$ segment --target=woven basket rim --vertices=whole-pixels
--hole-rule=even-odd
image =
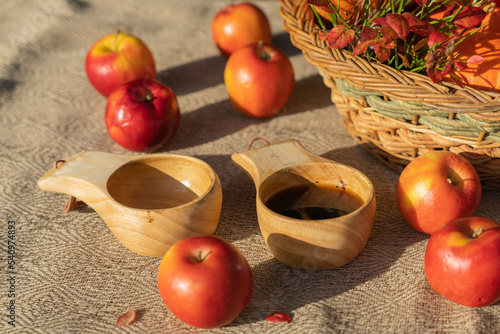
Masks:
[[[359,89],[375,92],[380,92],[384,97],[397,99],[405,101],[421,103],[430,107],[452,113],[467,113],[472,117],[486,121],[500,122],[500,93],[480,90],[467,86],[463,88],[451,82],[434,83],[428,76],[410,71],[396,69],[383,63],[370,61],[362,56],[354,56],[350,51],[329,48],[325,41],[319,39],[318,34],[320,28],[315,19],[313,11],[305,0],[279,0],[281,6],[280,13],[284,21],[284,28],[290,35],[292,44],[301,50],[308,62],[319,67],[325,74],[334,78],[347,80],[351,85]]]

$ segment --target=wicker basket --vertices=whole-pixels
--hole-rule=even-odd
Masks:
[[[349,51],[330,49],[324,41],[320,40],[317,33],[320,28],[315,19],[314,13],[305,0],[280,0],[280,13],[283,18],[284,28],[289,33],[293,45],[300,49],[309,63],[317,66],[324,79],[324,83],[331,89],[331,99],[344,118],[344,126],[360,145],[385,164],[395,170],[400,171],[414,158],[430,150],[448,150],[461,155],[468,159],[475,167],[482,181],[484,189],[500,190],[500,94],[467,88],[463,89],[452,83],[434,83],[427,76],[407,71],[399,71],[389,66],[376,62],[370,62],[361,56],[355,57]]]

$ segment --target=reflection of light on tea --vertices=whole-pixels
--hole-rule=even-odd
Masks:
[[[363,200],[357,195],[349,191],[342,187],[337,186],[313,184],[311,183],[292,186],[282,189],[271,195],[266,202],[266,206],[277,213],[286,216],[290,218],[308,220],[318,220],[334,218],[346,215],[356,210],[363,204]]]

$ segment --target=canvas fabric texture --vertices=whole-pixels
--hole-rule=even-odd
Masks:
[[[268,0],[254,1],[268,16],[276,45],[290,58],[295,71],[296,85],[292,96],[283,111],[273,118],[258,120],[239,115],[230,104],[223,80],[225,62],[211,40],[210,27],[212,16],[230,1],[120,0],[8,0],[1,3],[0,15],[0,333],[196,333],[209,332],[188,326],[176,318],[163,303],[157,289],[156,277],[161,259],[137,255],[121,245],[98,214],[86,204],[67,214],[63,211],[69,195],[42,191],[36,181],[52,168],[54,161],[92,150],[121,154],[136,154],[122,148],[109,137],[104,122],[106,99],[94,90],[86,77],[84,64],[87,51],[97,39],[118,29],[140,37],[149,47],[156,61],[159,79],[176,93],[182,115],[180,126],[173,140],[159,151],[194,156],[210,164],[219,176],[223,190],[222,212],[216,234],[234,244],[247,258],[253,272],[254,288],[250,302],[241,315],[229,325],[209,331],[215,333],[491,333],[500,331],[500,304],[479,308],[461,307],[437,295],[428,284],[424,270],[424,254],[428,236],[414,231],[400,216],[396,203],[396,185],[399,174],[386,167],[361,148],[342,126],[342,121],[318,72],[290,42],[289,35],[284,31],[277,1]],[[365,248],[357,258],[340,268],[323,271],[309,271],[290,268],[277,261],[268,250],[260,232],[255,206],[255,185],[248,175],[231,161],[231,155],[244,151],[254,137],[262,137],[272,143],[295,138],[311,153],[355,167],[372,179],[376,191],[377,209],[373,230]],[[500,192],[484,192],[478,215],[500,220]],[[129,309],[136,309],[139,318],[129,327],[116,327],[116,319]],[[272,312],[288,313],[293,320],[289,323],[271,323],[264,318]],[[16,327],[9,324],[13,304]],[[15,248],[9,248],[9,240],[15,241]],[[9,271],[9,260],[16,261]]]

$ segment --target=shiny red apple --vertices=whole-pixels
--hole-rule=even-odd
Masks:
[[[180,121],[180,113],[176,96],[169,87],[153,79],[137,79],[121,85],[109,95],[106,107],[105,122],[108,133],[118,144],[129,150],[139,152],[148,152],[157,150],[170,141],[178,129]]]
[[[418,157],[408,164],[400,175],[397,186],[397,204],[402,217],[415,229],[424,233],[431,234],[446,222],[456,219],[473,215],[479,206],[481,199],[481,185],[479,177],[471,163],[460,155],[447,151],[432,151]]]
[[[247,45],[261,40],[268,44],[272,44],[272,36],[270,26],[267,18],[264,12],[258,7],[250,3],[229,4],[219,11],[213,18],[211,27],[212,37],[214,42],[223,56],[228,57],[234,52]]]
[[[102,37],[91,48],[88,53],[85,62],[85,68],[89,80],[96,90],[106,97],[115,89],[122,84],[129,81],[140,78],[156,78],[156,72],[154,59],[152,54],[146,45],[138,38],[134,36],[119,32]]]
[[[479,307],[493,304],[500,300],[500,223],[483,217],[466,217],[449,222],[433,233],[429,238],[425,253],[425,273],[430,286],[440,295],[458,304],[473,307]]]
[[[261,43],[255,43],[246,46],[232,54],[229,58],[226,64],[224,74],[224,80],[230,101],[234,108],[242,114],[254,118],[267,118],[276,115],[285,105],[291,96],[295,83],[294,73],[293,68],[287,56],[275,47]]]
[[[209,236],[197,236],[183,239],[174,244],[166,253],[159,267],[157,283],[160,294],[169,310],[182,321],[192,326],[202,328],[215,328],[225,326],[237,318],[248,304],[253,290],[253,283],[251,270],[243,254],[233,245],[227,241],[218,237],[211,235]]]

